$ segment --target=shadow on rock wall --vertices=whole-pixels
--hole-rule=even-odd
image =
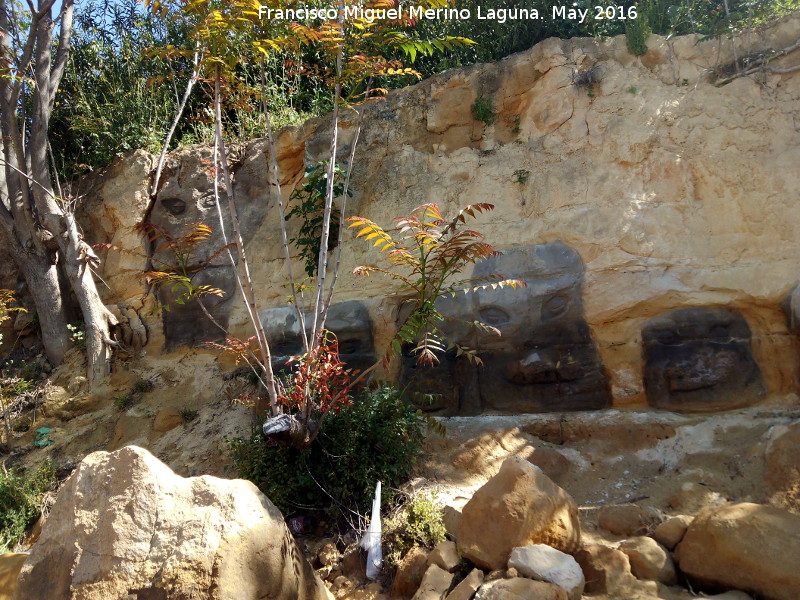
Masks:
[[[518,246],[504,251],[503,255],[478,264],[471,276],[478,277],[495,273],[525,281],[529,287],[520,289],[484,290],[441,300],[437,306],[448,319],[443,328],[451,338],[461,344],[478,350],[484,366],[476,366],[464,357],[446,356],[436,368],[417,367],[413,356],[405,356],[403,379],[415,391],[442,395],[440,400],[427,408],[457,414],[474,414],[485,411],[520,412],[569,411],[606,408],[612,403],[609,381],[585,320],[581,296],[584,268],[577,251],[560,242],[550,244]],[[476,329],[471,323],[476,319],[500,330],[501,336]]]

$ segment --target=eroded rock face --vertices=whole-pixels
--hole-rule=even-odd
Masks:
[[[267,597],[297,600],[329,600],[330,595],[301,554],[275,506],[248,481],[207,477],[181,478],[147,451],[130,445],[113,453],[97,452],[86,457],[59,492],[57,500],[22,570],[14,597],[18,600],[50,600],[58,597],[79,600],[117,600],[121,598],[189,600],[200,597],[218,600],[243,600]]]
[[[446,407],[459,414],[473,414],[487,409],[511,412],[535,412],[595,409],[607,407],[612,403],[609,382],[584,316],[582,297],[583,265],[576,251],[560,241],[548,244],[519,246],[504,250],[504,254],[477,264],[470,276],[477,279],[496,274],[526,282],[526,288],[493,290],[489,289],[444,298],[437,304],[441,313],[452,318],[443,325],[443,330],[461,345],[478,350],[483,366],[479,367],[464,357],[450,356],[436,368],[416,367],[414,355],[406,359],[405,378],[417,391],[440,394],[446,398]],[[476,320],[495,328],[500,334],[474,327],[470,324]]]
[[[742,315],[734,311],[720,308],[687,308],[672,311],[651,320],[643,327],[642,338],[645,355],[645,381],[648,401],[652,406],[682,412],[700,412],[742,407],[752,403],[763,395],[764,389],[760,370],[753,358],[751,350],[751,330]]]

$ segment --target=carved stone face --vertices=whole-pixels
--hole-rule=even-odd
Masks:
[[[495,273],[525,281],[528,288],[486,290],[441,300],[439,311],[451,317],[443,329],[459,343],[478,350],[483,366],[478,368],[462,358],[447,357],[435,370],[441,373],[426,373],[423,367],[413,368],[411,357],[407,362],[406,377],[416,386],[436,381],[435,391],[447,395],[450,410],[461,414],[492,410],[508,412],[531,412],[594,409],[609,406],[611,399],[609,383],[583,315],[581,289],[583,266],[577,253],[561,242],[541,245],[518,246],[476,266],[471,277],[482,277]],[[500,335],[478,329],[468,324],[476,320],[496,328]]]
[[[750,404],[761,396],[764,390],[760,371],[751,354],[751,331],[742,315],[734,311],[720,308],[686,308],[672,311],[650,320],[642,329],[642,338],[645,357],[645,385],[649,404],[656,407],[682,412],[700,412],[736,408]]]
[[[180,156],[165,169],[159,191],[147,220],[162,228],[175,238],[184,235],[192,223],[201,223],[210,227],[214,234],[196,247],[189,268],[203,263],[225,246],[213,192],[213,182],[208,169],[211,161],[210,150],[205,150],[198,156]],[[182,345],[197,345],[207,341],[218,341],[224,337],[222,330],[209,319],[195,301],[179,304],[175,302],[181,291],[176,293],[165,287],[159,291],[159,301],[171,308],[163,313],[164,334],[167,350]],[[227,327],[233,297],[236,291],[234,272],[227,253],[222,253],[191,278],[194,286],[205,285],[221,289],[225,294],[221,297],[208,295],[203,298],[205,308],[222,327]],[[236,173],[237,206],[245,245],[249,242],[266,214],[267,202],[265,197],[251,197],[244,191],[254,189],[253,181],[254,173],[247,169]],[[153,267],[159,269],[176,264],[176,258],[168,248],[156,249],[166,241],[160,238],[153,245]],[[230,219],[223,187],[220,188],[220,200],[226,231],[231,237]]]
[[[349,301],[330,305],[325,328],[336,335],[339,345],[340,358],[348,367],[363,370],[375,363],[376,357],[372,329],[372,322],[367,307],[360,301]],[[283,307],[261,310],[261,315],[273,355],[273,368],[277,371],[285,370],[287,361],[292,357],[303,354],[303,347],[297,315],[293,307]],[[306,328],[311,329],[311,320],[306,317]]]

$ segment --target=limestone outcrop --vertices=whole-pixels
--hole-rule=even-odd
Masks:
[[[439,408],[459,412],[577,409],[648,404],[675,410],[697,410],[696,389],[714,392],[701,410],[717,410],[759,401],[763,396],[797,391],[800,357],[794,296],[800,270],[799,135],[795,121],[800,88],[800,70],[751,75],[717,87],[713,75],[737,58],[765,48],[782,49],[800,38],[800,16],[794,15],[758,31],[719,40],[704,40],[698,35],[669,38],[650,36],[645,56],[630,56],[624,38],[548,40],[497,63],[449,71],[389,95],[386,101],[367,106],[356,158],[348,210],[386,226],[424,202],[437,202],[448,215],[470,202],[493,202],[497,209],[475,226],[512,261],[519,246],[535,254],[547,248],[563,248],[563,260],[527,274],[542,284],[517,298],[487,299],[492,306],[461,304],[455,309],[501,322],[511,336],[484,343],[489,367],[479,376],[454,364],[433,384],[448,385],[449,402]],[[111,169],[82,217],[89,241],[113,243],[124,252],[107,254],[101,275],[110,285],[105,299],[130,317],[141,334],[141,288],[129,277],[142,241],[124,228],[141,215],[177,234],[190,222],[203,222],[218,230],[218,218],[210,203],[209,148],[188,146],[169,157],[161,186],[149,208],[142,196],[153,161],[140,156]],[[261,308],[269,310],[286,308],[285,274],[267,142],[257,140],[232,147],[234,182]],[[375,351],[380,355],[395,329],[401,290],[378,276],[357,280],[352,268],[378,260],[367,245],[351,244],[347,238],[335,302],[361,301],[369,313]],[[285,200],[308,167],[326,158],[331,122],[326,117],[278,131],[276,150]],[[703,328],[722,315],[734,334],[733,347],[719,348],[714,327],[677,342],[689,352],[670,366],[653,357],[652,325],[688,309],[702,312]],[[194,307],[177,307],[147,322],[146,333],[154,348],[196,344],[220,334]],[[248,338],[245,310],[232,283],[230,268],[220,256],[199,282],[223,288],[229,295],[209,310],[239,337]],[[493,125],[474,119],[470,106],[480,94],[491,102]],[[356,127],[348,115],[340,128],[342,158],[349,153]],[[504,322],[504,303],[512,303],[525,322]],[[771,61],[774,66],[796,65],[797,51]],[[592,69],[596,80],[589,91],[578,75]],[[486,389],[497,385],[515,392],[491,395]],[[207,251],[223,246],[218,231]],[[547,332],[567,339],[559,346]],[[746,393],[729,392],[741,385]]]
[[[268,597],[301,600],[327,600],[332,597],[298,549],[278,510],[252,483],[242,480],[225,480],[207,476],[182,479],[144,449],[129,446],[112,453],[96,452],[85,458],[59,492],[56,503],[22,569],[14,596],[15,600],[50,600],[58,597],[79,600],[118,600],[122,598],[148,598],[242,600]]]

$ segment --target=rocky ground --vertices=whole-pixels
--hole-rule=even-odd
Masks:
[[[686,416],[664,411],[613,410],[529,415],[490,415],[444,418],[445,435],[430,434],[413,488],[435,490],[451,541],[431,552],[418,550],[405,557],[395,580],[366,581],[363,555],[351,546],[356,538],[299,537],[299,546],[335,598],[357,600],[396,598],[468,600],[477,589],[476,599],[551,598],[688,599],[702,593],[727,593],[722,598],[795,600],[795,566],[800,563],[800,461],[796,452],[800,436],[800,407],[795,396],[776,396],[755,407],[717,414]],[[32,432],[18,435],[6,463],[32,464],[51,454],[60,464],[76,464],[94,450],[116,450],[134,444],[147,448],[170,467],[140,478],[176,477],[186,505],[197,511],[189,491],[207,488],[172,474],[232,477],[221,449],[224,437],[247,433],[249,411],[228,401],[243,383],[221,376],[225,371],[212,357],[201,352],[190,358],[198,396],[187,397],[180,369],[167,356],[118,370],[105,390],[88,392],[75,364],[54,371],[36,424],[51,427],[52,446],[32,450]],[[187,540],[182,548],[139,549],[151,561],[164,563],[167,557],[198,552]],[[111,538],[109,549],[93,550],[119,557],[119,547],[152,542],[142,533],[137,543]],[[118,529],[113,518],[95,510],[94,530]],[[66,532],[87,525],[62,523],[42,538],[63,539]],[[144,516],[164,504],[157,490],[139,509]],[[227,551],[206,547],[206,567]],[[62,519],[82,512],[77,505],[61,509]],[[126,469],[116,468],[94,476],[109,479]],[[142,379],[154,382],[146,391],[134,390]],[[101,568],[91,572],[102,578],[117,577]],[[560,573],[557,577],[541,566],[542,561]],[[83,499],[96,508],[96,493]],[[187,573],[176,571],[176,581],[186,581]],[[202,502],[203,510],[214,504],[219,498]],[[235,572],[251,568],[236,562]],[[138,585],[160,585],[152,578]],[[129,406],[118,400],[132,394]],[[204,371],[194,363],[207,361]],[[226,590],[227,582],[213,584]]]

